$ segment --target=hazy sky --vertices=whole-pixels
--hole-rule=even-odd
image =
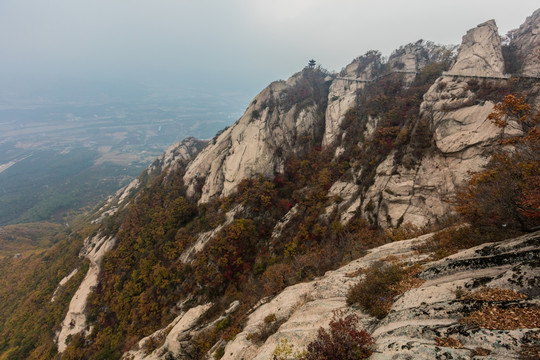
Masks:
[[[0,0],[0,81],[7,87],[7,78],[23,84],[38,80],[77,81],[96,80],[124,81],[159,84],[167,81],[180,87],[210,87],[221,90],[257,92],[272,80],[285,79],[303,67],[311,57],[329,70],[338,71],[356,57],[371,49],[377,49],[387,56],[400,45],[415,41],[421,38],[444,44],[458,44],[467,30],[486,20],[495,19],[501,34],[519,26],[539,5],[538,1],[460,0],[447,1],[425,0],[388,0],[384,1],[344,0],[156,0]]]

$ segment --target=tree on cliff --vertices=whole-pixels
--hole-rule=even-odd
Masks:
[[[457,210],[463,214],[465,218],[475,226],[493,228],[507,228],[513,230],[528,231],[537,230],[540,224],[540,112],[535,113],[530,105],[525,101],[525,97],[510,94],[505,97],[503,101],[494,106],[494,111],[487,117],[496,125],[504,130],[518,123],[522,130],[522,134],[518,136],[502,137],[499,142],[504,146],[493,155],[485,170],[474,174],[468,183],[457,195]]]

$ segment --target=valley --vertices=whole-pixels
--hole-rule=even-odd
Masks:
[[[180,91],[157,95],[154,90],[133,97],[120,99],[110,98],[102,99],[94,94],[85,99],[59,96],[22,102],[12,97],[0,99],[0,225],[24,222],[47,221],[64,222],[75,214],[91,208],[137,176],[168,146],[188,136],[208,138],[234,121],[240,114],[247,101],[241,94],[215,94],[200,92],[187,93]]]

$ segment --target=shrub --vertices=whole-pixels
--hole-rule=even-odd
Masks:
[[[393,264],[388,264],[380,261],[373,264],[367,271],[365,278],[350,288],[347,297],[347,304],[352,305],[357,304],[370,315],[380,319],[384,318],[387,314],[392,303],[393,298],[396,294],[394,287],[397,284],[403,279],[403,271],[400,266]]]
[[[265,295],[267,296],[276,294],[282,290],[287,286],[292,284],[294,282],[295,276],[294,272],[291,266],[287,264],[280,263],[269,266],[263,274],[261,278]]]
[[[500,240],[505,237],[505,234],[501,232],[487,232],[481,229],[475,228],[468,226],[464,226],[460,227],[453,227],[439,231],[430,239],[418,248],[418,251],[422,253],[433,253],[433,257],[436,259],[441,259],[462,250],[466,249],[488,242]]]
[[[385,230],[385,236],[390,242],[414,238],[419,236],[425,234],[424,230],[409,222],[407,222],[396,228],[390,228]]]
[[[329,324],[329,329],[319,328],[318,335],[316,339],[308,345],[307,351],[302,360],[354,360],[367,358],[372,354],[371,347],[374,342],[372,337],[364,330],[358,330],[357,325],[359,321],[359,317],[355,314],[350,314],[346,316],[340,311],[335,311],[333,317]]]
[[[272,360],[295,360],[302,359],[305,354],[301,352],[293,350],[293,345],[289,343],[286,338],[282,338],[279,343],[274,350],[272,354]]]
[[[259,325],[257,331],[252,333],[248,334],[247,339],[255,343],[264,343],[269,336],[273,335],[286,320],[287,319],[277,319],[274,314],[274,317],[268,316],[264,319],[264,322]]]
[[[457,209],[474,227],[482,227],[497,231],[505,230],[532,231],[540,226],[540,132],[538,128],[540,121],[540,112],[534,112],[532,107],[527,103],[525,98],[513,95],[507,95],[502,102],[495,105],[494,110],[488,117],[494,124],[504,131],[513,121],[519,124],[523,131],[523,136],[506,136],[501,139],[502,145],[512,145],[512,151],[502,147],[494,154],[484,170],[473,175],[467,185],[457,193]]]

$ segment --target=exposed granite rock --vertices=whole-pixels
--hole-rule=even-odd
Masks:
[[[525,23],[520,26],[517,30],[513,32],[513,39],[512,44],[516,46],[518,57],[522,63],[521,72],[524,75],[540,77],[540,9],[537,9],[531,16],[526,19]]]
[[[322,146],[326,147],[332,145],[339,145],[338,139],[342,137],[347,130],[342,128],[345,115],[348,111],[356,106],[357,97],[360,90],[364,89],[368,82],[382,75],[381,69],[386,68],[387,73],[402,73],[407,84],[415,79],[415,73],[422,69],[428,62],[431,55],[422,40],[415,43],[408,44],[395,51],[389,58],[387,66],[385,66],[379,53],[371,51],[356,59],[342,70],[338,77],[333,80],[328,97],[328,105],[326,113],[325,131]],[[371,118],[365,135],[370,136],[375,128],[378,119]]]
[[[187,168],[184,180],[188,188],[188,196],[194,196],[200,193],[200,202],[206,202],[214,196],[229,195],[243,179],[257,175],[270,176],[284,170],[284,156],[289,153],[302,153],[318,142],[323,133],[325,102],[327,91],[326,75],[316,70],[307,69],[284,81],[274,82],[256,96],[244,114],[237,122],[222,133],[197,156]],[[312,93],[312,97],[320,97],[317,102],[309,97],[303,98],[306,93]]]
[[[418,275],[428,280],[418,288],[410,290],[395,299],[389,315],[380,322],[356,308],[347,307],[345,299],[348,288],[359,279],[359,270],[367,267],[375,261],[384,259],[392,255],[409,263],[423,259],[415,254],[415,249],[433,235],[425,235],[419,238],[391,243],[372,250],[364,257],[354,261],[311,282],[298,284],[289,287],[271,300],[258,307],[249,317],[243,330],[225,348],[224,360],[241,359],[268,360],[281,339],[285,338],[298,349],[304,348],[315,338],[318,328],[327,326],[334,310],[339,309],[356,313],[361,317],[360,326],[372,332],[376,340],[375,351],[370,359],[434,359],[438,358],[471,359],[471,349],[482,347],[492,351],[491,359],[516,359],[521,344],[531,329],[501,330],[479,329],[459,323],[462,316],[480,307],[477,302],[463,299],[456,299],[456,289],[473,290],[483,286],[507,289],[517,289],[528,295],[530,299],[515,301],[510,305],[525,306],[539,306],[536,275],[538,270],[540,247],[540,232],[503,242],[486,244],[464,251],[440,261],[424,264],[425,270]],[[264,318],[272,314],[285,322],[261,345],[248,340],[248,335],[264,325]],[[452,337],[462,341],[463,350],[436,346],[436,337]],[[516,279],[520,279],[520,286],[515,286]]]
[[[156,172],[161,172],[166,169],[169,171],[175,171],[179,166],[184,166],[196,156],[208,143],[208,141],[197,139],[193,137],[188,137],[179,142],[174,144],[167,148],[163,154],[150,165],[146,171],[149,174]]]
[[[457,289],[472,290],[482,287],[518,290],[523,293],[529,295],[529,299],[512,301],[505,305],[495,301],[495,305],[508,306],[537,307],[540,303],[537,290],[538,286],[537,277],[540,253],[540,233],[537,233],[498,243],[485,244],[459,253],[439,261],[426,264],[425,270],[417,276],[428,280],[418,288],[410,290],[396,299],[389,315],[379,323],[373,333],[376,340],[376,351],[371,359],[433,359],[437,358],[472,359],[471,351],[478,346],[491,351],[490,359],[517,359],[523,340],[533,329],[495,330],[477,328],[460,323],[460,319],[483,305],[477,301],[456,298]],[[464,345],[462,349],[436,346],[435,341],[437,337],[451,337],[460,341]],[[520,278],[519,285],[515,280]]]
[[[326,118],[324,135],[322,145],[327,146],[334,144],[338,136],[343,133],[341,126],[343,122],[345,114],[356,105],[358,91],[364,88],[369,80],[372,80],[377,74],[377,69],[382,66],[380,54],[373,52],[368,53],[356,59],[351,63],[345,67],[336,79],[334,79],[330,87],[328,98],[328,104],[325,117]]]
[[[501,41],[496,24],[494,20],[490,20],[468,31],[463,37],[456,62],[449,72],[453,74],[481,76],[502,76],[504,72],[504,62],[501,47]]]
[[[100,235],[93,236],[95,237],[85,239],[84,246],[80,253],[80,257],[85,257],[90,261],[90,265],[87,274],[78,288],[70,302],[68,311],[61,325],[61,329],[57,336],[56,341],[58,348],[58,352],[62,353],[67,348],[66,340],[69,335],[74,335],[81,332],[89,333],[86,322],[86,312],[87,298],[97,284],[99,269],[99,265],[103,257],[114,245],[115,239],[111,237],[104,237]]]
[[[271,358],[271,354],[282,338],[286,338],[297,348],[305,348],[315,337],[320,326],[326,327],[332,316],[332,311],[346,309],[356,313],[362,317],[361,326],[371,329],[376,323],[375,319],[365,315],[358,309],[347,308],[346,297],[349,287],[358,281],[358,270],[366,268],[376,261],[391,255],[398,257],[408,257],[411,261],[420,258],[414,253],[416,247],[431,235],[427,235],[420,238],[386,245],[372,250],[365,256],[337,270],[328,272],[322,277],[307,283],[301,283],[288,287],[275,297],[254,310],[243,329],[225,348],[223,360],[246,359],[266,360]],[[249,334],[257,331],[260,327],[265,325],[264,321],[265,317],[273,313],[277,319],[285,321],[276,332],[267,339],[264,344],[258,344],[248,340]]]
[[[342,213],[342,221],[346,221],[360,208],[364,216],[384,227],[397,225],[408,222],[420,226],[425,225],[445,216],[452,211],[449,200],[454,196],[457,187],[469,178],[471,172],[479,171],[488,163],[492,148],[503,134],[487,117],[493,109],[494,103],[487,101],[478,101],[477,94],[471,91],[466,78],[455,76],[440,76],[424,95],[420,110],[420,116],[428,123],[433,134],[434,150],[424,155],[420,163],[415,165],[395,163],[393,152],[378,166],[373,184],[365,192],[364,196],[351,185],[347,187],[341,186],[330,193],[346,200],[339,204],[339,209]],[[489,21],[468,32],[464,38],[457,61],[450,73],[455,74],[457,69],[459,74],[486,76],[495,74],[480,62],[471,61],[479,55],[497,57],[492,61],[502,73],[503,66],[499,40],[494,21]],[[503,136],[520,135],[520,128],[516,123],[506,129]],[[363,176],[361,171],[352,178],[356,179]],[[506,79],[488,81],[499,81],[503,86]],[[485,49],[496,49],[491,52]]]
[[[126,186],[116,192],[115,195],[110,196],[105,203],[95,214],[95,218],[91,223],[101,223],[106,217],[114,215],[120,209],[128,204],[131,198],[141,187],[146,185],[146,181],[154,175],[164,172],[170,173],[182,167],[185,167],[201,150],[207,143],[207,141],[199,140],[193,137],[189,137],[168,147],[162,155],[158,158],[144,171],[140,177],[133,180]]]
[[[210,308],[212,304],[205,304],[192,308],[176,317],[166,328],[158,330],[151,335],[140,340],[137,345],[138,349],[129,351],[123,354],[122,359],[127,360],[153,360],[173,358],[191,358],[185,351],[189,346],[189,341],[197,330],[199,325],[201,316]],[[148,344],[152,342],[158,342],[164,337],[163,344],[156,349],[148,351]],[[189,357],[181,357],[186,355]]]

